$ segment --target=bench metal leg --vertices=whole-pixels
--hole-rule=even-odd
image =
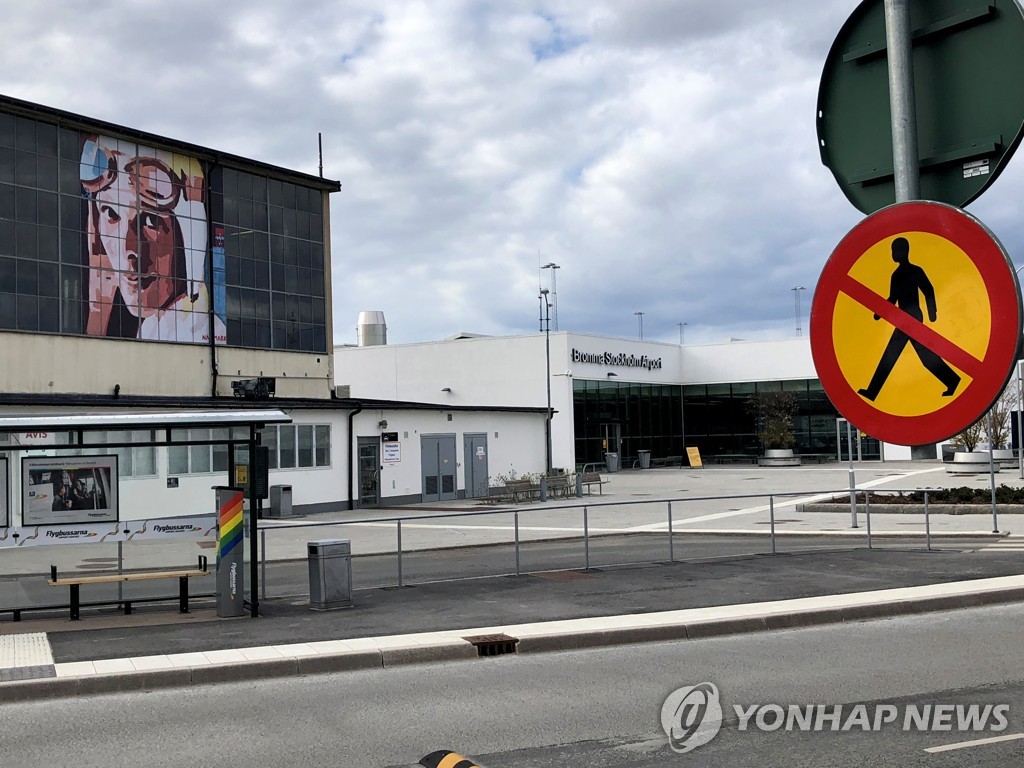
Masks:
[[[124,615],[131,615],[132,611],[132,605],[131,601],[124,601],[123,605],[124,607]]]
[[[70,620],[79,620],[80,616],[80,585],[76,584],[69,585],[70,591]]]
[[[188,602],[189,594],[188,577],[179,577],[179,612],[183,614],[189,613]]]

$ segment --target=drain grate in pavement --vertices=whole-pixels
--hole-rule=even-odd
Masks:
[[[519,641],[518,639],[503,633],[466,637],[462,638],[476,647],[480,657],[489,657],[516,653],[516,647]]]
[[[551,572],[541,572],[533,574],[536,577],[555,582],[567,582],[594,578],[593,574],[576,571],[553,571]]]

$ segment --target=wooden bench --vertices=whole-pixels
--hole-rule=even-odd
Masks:
[[[51,565],[48,586],[68,586],[70,591],[70,620],[78,620],[80,616],[80,586],[84,584],[92,584],[115,583],[170,578],[177,578],[179,582],[179,611],[184,614],[189,612],[188,607],[189,590],[188,583],[189,578],[210,575],[206,556],[198,555],[198,568],[182,570],[147,571],[97,575],[69,576],[58,577],[56,565]],[[124,613],[130,616],[132,601],[123,600]]]
[[[581,481],[581,486],[586,487],[588,495],[592,494],[591,487],[596,485],[598,486],[600,495],[603,495],[603,484],[607,483],[607,480],[602,479],[599,473],[583,473]]]
[[[529,500],[535,497],[539,497],[540,491],[540,485],[529,480],[507,480],[505,483],[505,488],[513,503],[517,503],[521,499]]]
[[[547,490],[549,498],[559,497],[568,498],[570,490],[569,475],[554,475],[547,478]]]

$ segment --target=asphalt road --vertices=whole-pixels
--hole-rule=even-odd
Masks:
[[[68,700],[5,705],[3,729],[3,764],[28,768],[73,765],[77,768],[198,765],[239,766],[404,766],[437,749],[451,749],[477,758],[488,768],[578,765],[630,768],[689,765],[713,766],[989,766],[1003,768],[1024,762],[1024,742],[1016,740],[939,753],[924,750],[992,735],[988,733],[907,733],[897,727],[866,733],[740,731],[731,706],[761,703],[812,705],[1002,704],[1010,707],[1004,735],[1024,732],[1024,673],[1018,641],[1024,606],[998,607],[772,633],[418,666],[304,678],[258,680],[247,683]],[[727,714],[725,726],[715,740],[684,757],[671,752],[659,722],[662,702],[674,688],[706,681],[718,685]]]

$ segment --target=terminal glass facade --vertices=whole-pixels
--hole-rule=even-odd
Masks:
[[[604,462],[606,451],[618,452],[627,468],[640,450],[649,450],[654,458],[683,455],[683,386],[677,385],[575,379],[573,383],[576,463]]]
[[[817,379],[804,380],[690,385],[683,387],[686,444],[700,449],[704,456],[725,455],[759,455],[763,452],[755,430],[755,419],[746,406],[747,399],[757,392],[782,390],[792,392],[797,398],[799,410],[794,420],[795,452],[804,454],[815,453],[835,455],[837,449],[836,420],[839,415]]]

